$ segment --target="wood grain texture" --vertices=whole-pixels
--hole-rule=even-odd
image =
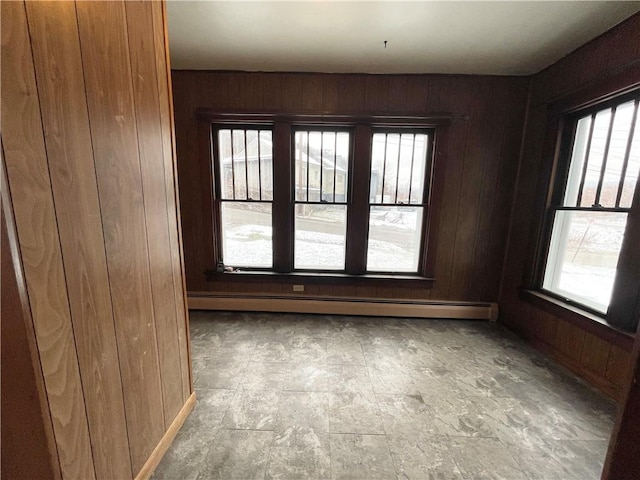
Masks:
[[[158,353],[146,223],[143,176],[141,170],[130,59],[124,2],[78,2],[77,10],[97,179],[101,203],[109,277],[119,350],[133,472],[138,472],[164,433],[163,398]]]
[[[0,227],[1,231],[0,256],[2,285],[0,303],[0,349],[2,370],[1,381],[1,427],[0,442],[2,446],[2,454],[0,458],[0,477],[21,479],[42,478],[61,479],[60,465],[46,393],[24,279],[10,200],[7,189],[4,160],[3,154],[0,158],[0,190],[2,197],[0,204]]]
[[[40,113],[39,99],[36,84],[24,2],[2,2],[2,93],[2,140],[25,276],[41,361],[63,478],[95,478],[85,405],[64,274],[63,261],[47,163]]]
[[[532,252],[539,235],[547,185],[543,177],[544,172],[549,171],[549,162],[553,160],[545,150],[545,140],[555,133],[548,130],[549,104],[554,102],[565,103],[574,97],[584,101],[597,98],[604,93],[599,85],[619,85],[618,78],[625,79],[640,59],[640,14],[636,14],[614,28],[580,48],[533,77],[531,81],[531,96],[526,121],[512,207],[500,297],[501,322],[522,331],[521,318],[526,310],[530,318],[529,335],[537,342],[550,342],[541,338],[544,327],[540,306],[530,304],[520,298],[520,287],[531,288]],[[576,326],[568,327],[567,315],[550,315],[557,320],[559,335],[554,339],[556,348],[562,349],[566,355],[557,359],[579,373],[597,386],[606,390],[611,385],[618,389],[613,393],[619,397],[629,352],[616,346],[602,334],[590,333]],[[640,238],[631,242],[637,246]]]
[[[219,291],[220,285],[207,282],[203,272],[211,267],[209,254],[213,241],[207,234],[211,208],[206,189],[210,189],[207,160],[199,159],[197,131],[193,114],[197,108],[252,112],[350,114],[414,114],[452,113],[470,116],[468,120],[456,120],[448,128],[447,145],[442,145],[444,186],[437,221],[435,272],[436,280],[430,293],[409,290],[396,293],[405,298],[424,298],[427,294],[431,299],[492,301],[497,299],[508,220],[504,205],[508,208],[516,173],[515,164],[527,92],[527,79],[519,77],[495,77],[416,75],[314,74],[174,71],[174,101],[176,108],[176,137],[181,196],[187,287],[189,291]],[[333,295],[333,286],[314,286],[319,295]],[[495,270],[491,283],[485,286],[481,281],[481,276]],[[259,292],[259,284],[246,286],[252,292]],[[505,184],[503,188],[492,188],[498,182]],[[351,295],[341,288],[341,295]]]
[[[171,254],[173,283],[176,309],[176,317],[183,395],[183,403],[189,398],[193,390],[192,386],[189,347],[188,314],[186,306],[186,291],[181,232],[180,227],[180,214],[178,194],[177,171],[175,160],[175,146],[172,97],[171,92],[166,15],[166,4],[162,2],[152,2],[155,55],[158,85],[160,116],[160,124],[162,131],[163,149],[167,202],[167,213]]]
[[[80,368],[82,374],[96,475],[101,478],[126,478],[132,475],[123,398],[101,218],[86,100],[75,6],[73,2],[28,2],[27,7],[38,86],[41,97],[41,108],[52,188],[55,202],[62,252],[65,259],[65,272]]]
[[[170,425],[184,403],[180,362],[180,348],[177,330],[177,316],[171,245],[169,235],[169,207],[167,203],[167,189],[162,126],[160,122],[160,112],[157,63],[155,59],[154,27],[152,6],[151,2],[129,1],[125,4],[138,143],[144,200],[144,209],[154,312],[164,410],[165,430]]]

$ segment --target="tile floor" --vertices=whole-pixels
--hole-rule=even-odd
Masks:
[[[154,479],[417,479],[598,480],[615,414],[615,404],[499,326],[488,322],[374,318],[316,315],[191,312],[191,331],[194,377],[198,403],[157,470]]]

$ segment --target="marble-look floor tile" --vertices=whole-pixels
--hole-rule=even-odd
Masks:
[[[207,431],[208,435],[205,435],[205,431],[199,427],[191,428],[185,423],[182,428],[178,433],[171,446],[156,469],[152,478],[155,480],[174,480],[178,479],[191,480],[196,480],[201,471],[202,465],[208,451],[209,446],[213,443],[217,430],[211,431]]]
[[[244,374],[240,382],[239,387],[244,389],[263,390],[281,390],[289,374],[290,369],[288,364],[276,363],[249,362]]]
[[[376,394],[376,397],[380,412],[385,432],[388,435],[401,435],[413,437],[432,435],[439,433],[434,421],[434,414],[430,407],[426,405],[420,395],[394,395]]]
[[[329,399],[327,393],[319,392],[285,392],[280,393],[277,418],[275,428],[275,432],[282,432],[293,427],[305,427],[310,428],[317,432],[329,433]]]
[[[386,480],[397,477],[389,450],[386,437],[381,435],[333,434],[331,434],[331,467],[332,479],[341,479]]]
[[[193,361],[193,368],[194,384],[196,388],[215,389],[236,389],[248,365],[248,361],[232,362],[214,362],[204,358],[200,358]]]
[[[290,353],[289,360],[291,363],[308,364],[326,364],[327,354],[327,342],[326,338],[318,337],[313,337],[306,335],[300,335],[296,334],[292,339],[290,343]]]
[[[278,409],[279,392],[268,390],[263,390],[239,389],[227,410],[222,424],[223,428],[232,429],[273,430],[275,425]]]
[[[359,392],[346,392],[342,393],[329,393],[329,413],[330,429],[331,433],[385,434],[381,419],[379,409],[375,400],[365,396]]]
[[[524,473],[508,448],[497,439],[481,437],[452,437],[450,452],[462,474],[463,478],[477,480],[526,480]]]
[[[431,479],[438,480],[465,480],[455,462],[450,452],[449,438],[445,436],[415,436],[407,437],[403,435],[388,434],[389,449],[398,474],[398,479],[417,480]]]
[[[392,394],[420,395],[420,391],[408,369],[403,365],[399,366],[393,365],[388,366],[383,364],[368,365],[368,369],[372,385],[375,393]]]
[[[328,391],[328,367],[325,365],[292,363],[288,365],[288,371],[284,380],[282,390],[303,391],[324,392]]]
[[[266,478],[271,479],[329,479],[331,470],[330,459],[329,434],[325,431],[320,432],[310,427],[292,426],[276,434],[271,448],[267,470]]]
[[[371,399],[374,399],[373,387],[366,366],[346,365],[330,365],[328,368],[328,390],[331,392],[359,392]]]
[[[317,315],[191,311],[193,369],[198,402],[154,474],[154,478],[178,479],[213,478],[314,478],[377,478],[414,478],[432,480],[524,479],[529,480],[598,480],[615,414],[614,403],[495,323],[471,321],[449,321]]]
[[[365,366],[365,361],[361,344],[357,341],[349,341],[329,339],[327,343],[327,364],[334,364],[359,365]]]
[[[235,394],[235,390],[221,389],[196,389],[196,405],[183,425],[183,429],[193,428],[202,429],[203,434],[207,430],[215,432],[220,425],[225,414]]]
[[[269,340],[265,341],[258,341],[252,357],[252,361],[257,362],[289,362],[291,354],[291,347],[287,339],[273,341]]]
[[[240,479],[245,480],[262,479],[265,475],[269,451],[274,435],[272,431],[262,431],[226,430],[220,430],[202,463],[200,472],[197,478],[198,480],[221,479]]]

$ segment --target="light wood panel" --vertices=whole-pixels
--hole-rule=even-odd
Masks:
[[[8,187],[1,190],[16,206],[17,241],[22,252],[29,309],[32,313],[38,362],[44,376],[44,404],[51,415],[54,437],[51,448],[63,479],[120,479],[149,476],[149,465],[156,465],[193,404],[189,354],[186,300],[179,219],[164,6],[162,2],[15,2],[2,2],[2,141],[6,149]],[[30,443],[16,435],[13,451],[28,455],[41,437]]]
[[[262,288],[258,282],[242,286],[207,282],[204,271],[215,267],[211,234],[210,178],[207,155],[200,157],[194,112],[198,107],[224,111],[385,115],[451,113],[470,116],[467,120],[455,120],[447,127],[446,144],[438,144],[436,155],[444,167],[437,182],[443,189],[440,207],[434,214],[433,222],[437,227],[437,241],[431,251],[435,258],[435,282],[429,294],[410,288],[396,291],[398,298],[422,298],[428,294],[432,299],[474,301],[493,301],[497,299],[508,221],[507,215],[514,182],[527,94],[528,79],[520,77],[492,77],[429,75],[394,75],[265,73],[174,71],[174,101],[176,108],[176,132],[179,179],[183,186],[181,198],[187,284],[188,291],[244,288],[258,294]],[[333,285],[317,285],[312,288],[319,295],[333,295]],[[377,295],[365,282],[352,287],[360,287],[363,294]],[[482,276],[493,271],[490,284],[483,283]],[[336,295],[350,295],[344,287]]]
[[[144,186],[139,151],[131,67],[129,63],[125,6],[123,2],[78,2],[77,9],[97,178],[101,202],[109,276],[119,349],[133,471],[138,472],[163,434],[165,422],[156,333],[145,210]]]
[[[72,318],[84,388],[96,473],[99,478],[127,478],[132,476],[119,364],[112,310],[100,208],[94,165],[75,6],[74,2],[28,2],[27,9],[38,85],[49,167],[59,229],[62,252],[66,259],[64,272],[69,295]]]
[[[22,2],[1,2],[2,30],[2,139],[8,177],[31,309],[62,473],[64,478],[95,479],[87,418],[65,280],[63,261],[46,156],[39,106],[39,94],[36,85],[25,7]]]
[[[152,3],[128,0],[125,5],[135,108],[138,146],[144,196],[144,210],[148,243],[150,272],[162,386],[165,428],[171,423],[184,403],[180,362],[180,352],[176,321],[176,304],[171,247],[169,236],[169,214],[167,200],[167,187],[163,147],[162,126],[160,122],[160,100],[158,90],[158,74],[156,67]]]
[[[163,144],[163,155],[166,185],[167,211],[172,268],[172,274],[176,311],[176,317],[183,395],[183,402],[191,396],[192,388],[190,365],[188,321],[186,307],[186,289],[184,273],[181,231],[179,227],[180,223],[179,201],[177,191],[177,169],[175,163],[175,145],[171,88],[168,49],[168,43],[165,2],[152,2],[153,11],[154,41],[158,88],[160,116]]]
[[[0,458],[0,477],[22,479],[61,478],[61,473],[50,414],[47,402],[43,376],[31,317],[13,219],[12,207],[7,189],[4,155],[0,155],[0,227],[1,231],[0,256],[2,286],[0,298],[0,349],[2,370],[1,381],[1,433],[2,454]]]

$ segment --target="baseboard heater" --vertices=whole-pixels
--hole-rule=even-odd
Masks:
[[[281,295],[237,294],[188,293],[188,308],[194,310],[243,311],[297,313],[306,313],[421,318],[496,320],[498,313],[497,304],[488,302],[466,302],[390,299],[381,299],[342,297],[313,297]]]

